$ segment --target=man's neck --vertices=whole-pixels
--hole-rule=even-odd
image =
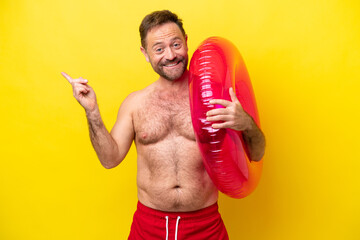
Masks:
[[[181,89],[185,87],[187,87],[189,74],[188,70],[185,70],[185,71],[182,76],[178,79],[174,80],[168,80],[164,78],[160,77],[158,81],[161,88],[174,90]]]

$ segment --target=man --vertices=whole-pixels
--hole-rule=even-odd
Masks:
[[[137,166],[138,208],[135,213],[129,239],[212,239],[216,240],[229,239],[217,207],[218,191],[205,170],[199,150],[197,146],[191,121],[188,90],[188,57],[187,38],[180,19],[174,14],[166,10],[151,13],[144,18],[140,26],[141,44],[141,51],[159,77],[157,81],[142,90],[130,94],[120,106],[116,123],[110,133],[106,129],[101,118],[94,91],[83,78],[73,79],[65,73],[62,73],[72,85],[74,96],[85,109],[88,121],[91,141],[101,163],[106,168],[113,168],[123,161],[134,139],[136,145],[137,153]],[[209,121],[221,121],[221,123],[213,124],[213,128],[231,128],[238,131],[242,131],[252,160],[256,161],[261,159],[264,153],[265,143],[264,136],[252,119],[242,108],[231,88],[232,102],[223,100],[214,100],[214,104],[221,104],[226,108],[213,110],[207,113]]]

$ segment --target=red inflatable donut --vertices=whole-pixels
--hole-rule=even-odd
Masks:
[[[217,37],[211,37],[202,42],[193,55],[190,64],[189,90],[192,121],[197,141],[202,154],[205,167],[211,179],[220,191],[234,198],[242,198],[250,194],[256,187],[260,179],[262,167],[262,160],[258,162],[250,161],[246,150],[244,141],[242,137],[242,133],[231,129],[214,129],[210,126],[214,123],[206,121],[206,112],[214,108],[219,108],[224,106],[210,105],[209,101],[213,99],[224,99],[230,101],[229,88],[232,87],[244,110],[252,117],[260,128],[259,119],[254,95],[248,73],[243,60],[237,48],[229,41],[223,38]]]

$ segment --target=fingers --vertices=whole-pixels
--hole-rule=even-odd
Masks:
[[[221,121],[230,121],[234,119],[231,115],[217,115],[215,116],[211,116],[206,118],[206,120],[210,122]]]
[[[83,84],[87,84],[88,82],[88,80],[86,79],[82,79],[84,78],[80,77],[77,79],[72,79],[72,84],[77,83]]]
[[[210,104],[216,104],[221,105],[225,107],[227,107],[231,105],[231,103],[236,103],[241,105],[232,87],[230,88],[229,89],[229,93],[231,100],[231,102],[223,99],[214,99],[209,101]]]
[[[78,89],[74,89],[73,96],[74,96],[76,100],[81,101],[81,99],[86,98],[87,98],[88,94],[89,94],[89,90],[85,88],[76,88]]]
[[[213,109],[208,111],[206,114],[206,116],[221,115],[228,114],[228,112],[226,108],[216,108],[218,109]]]
[[[67,74],[65,72],[61,72],[62,75],[67,79],[70,84],[71,84],[73,79]]]
[[[78,89],[74,90],[74,97],[76,97],[76,98],[82,95],[85,95],[90,91],[85,88],[76,88]]]
[[[79,83],[85,85],[87,85],[88,81],[87,79],[83,79],[82,77],[79,78],[74,80],[74,82]]]
[[[206,115],[206,121],[213,122],[222,121],[227,122],[232,121],[234,120],[234,116],[232,115],[230,110],[226,108],[220,108],[216,109],[213,109],[207,112]],[[223,126],[222,124],[220,127]],[[219,125],[214,125],[217,126]]]
[[[231,102],[226,100],[220,99],[213,99],[208,102],[211,104],[216,104],[221,105],[225,107],[227,107],[231,105]]]
[[[79,79],[74,79],[69,76],[69,75],[64,72],[61,72],[62,75],[67,79],[70,84],[77,83],[84,83],[84,84],[88,82],[88,80],[84,79],[81,77],[77,78]]]
[[[216,123],[212,124],[212,128],[216,129],[225,128],[229,128],[231,127],[231,123],[229,122],[225,122],[221,123]]]
[[[234,91],[233,88],[230,88],[229,91],[230,96],[232,101],[233,102],[238,105],[242,110],[243,108]]]
[[[229,87],[229,92],[231,99],[232,102],[238,103],[239,102],[238,98],[237,98],[235,93],[232,87],[230,89]]]
[[[90,91],[90,86],[87,85],[79,82],[76,82],[71,85],[73,85],[73,89],[75,90],[78,89],[87,89],[85,90]]]
[[[78,99],[81,95],[83,96],[90,92],[91,87],[87,85],[87,80],[81,77],[77,79],[72,79],[71,85],[72,85],[73,90],[73,94],[76,99]]]

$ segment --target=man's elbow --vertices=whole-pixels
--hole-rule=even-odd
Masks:
[[[100,161],[102,165],[105,169],[110,169],[114,168],[120,164],[122,160],[121,158],[121,160],[119,159],[115,160],[107,161],[101,161],[100,159]]]
[[[250,157],[250,160],[256,162],[258,162],[262,160],[265,152],[264,150],[256,154],[252,154]]]
[[[106,169],[111,169],[117,166],[117,165],[103,164],[101,165]]]
[[[262,160],[262,157],[252,157],[250,160],[253,162],[258,162]]]

